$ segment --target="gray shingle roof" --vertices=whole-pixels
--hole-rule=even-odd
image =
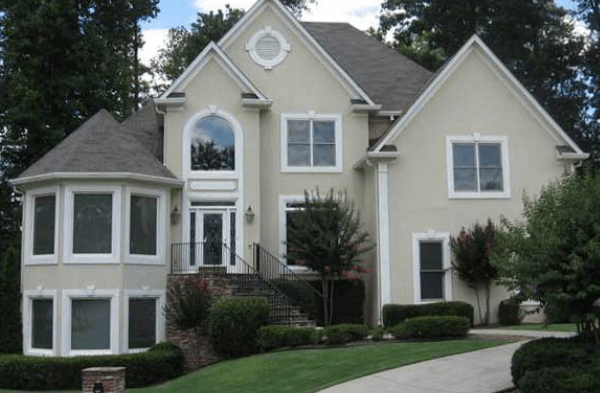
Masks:
[[[431,78],[432,73],[396,51],[347,23],[335,23],[303,22],[302,24],[307,30],[334,59],[360,86],[377,104],[383,104],[383,110],[404,110],[411,104]]]
[[[87,121],[78,129],[21,174],[18,179],[54,173],[131,173],[173,179],[177,179],[163,164],[132,135],[135,131],[125,129],[130,122],[126,121],[123,125],[117,122],[104,108]]]
[[[127,119],[121,124],[124,131],[129,133],[133,136],[150,152],[160,161],[163,162],[163,138],[162,125],[159,120],[154,101],[150,101],[142,107],[142,108]]]

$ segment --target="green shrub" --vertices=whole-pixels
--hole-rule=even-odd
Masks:
[[[269,319],[269,307],[267,302],[264,298],[250,297],[243,298],[222,298],[215,302],[210,311],[209,332],[210,339],[213,346],[217,353],[226,358],[244,356],[257,352],[258,348],[256,341],[256,336],[259,328],[267,324]]]
[[[20,242],[20,234],[12,238],[0,238],[0,283],[0,354],[17,354],[21,353],[23,348],[22,333],[21,306],[20,269],[21,265]]]
[[[537,370],[527,371],[519,381],[518,385],[521,393],[596,393],[600,392],[600,377],[597,371],[585,368],[585,369],[569,367],[548,367]]]
[[[376,326],[378,327],[374,327],[371,331],[371,339],[374,341],[381,341],[385,339],[386,331],[380,326]]]
[[[363,280],[358,279],[353,281],[343,280],[335,281],[334,290],[335,306],[333,310],[332,325],[341,324],[364,324],[364,318],[365,286]],[[322,322],[323,308],[323,299],[317,296],[315,299],[316,316],[318,317],[318,321]],[[317,291],[322,292],[322,284],[320,280],[308,281]]]
[[[411,334],[412,337],[417,338],[430,338],[453,337],[465,337],[468,333],[470,326],[468,319],[460,316],[423,316],[409,319],[404,323]]]
[[[257,336],[257,343],[263,350],[267,351],[278,348],[302,346],[314,344],[315,340],[315,329],[311,328],[301,328],[282,326],[264,326],[259,329]]]
[[[0,389],[29,390],[81,390],[81,370],[90,367],[126,367],[126,384],[128,389],[153,385],[178,377],[183,373],[184,365],[184,357],[179,349],[163,350],[159,348],[144,353],[124,355],[72,357],[35,357],[19,355],[10,355],[0,356]]]
[[[356,324],[341,324],[339,325],[331,325],[324,329],[327,342],[328,345],[337,345],[347,343],[347,342],[364,340],[369,334],[369,330],[365,326]]]
[[[213,302],[213,291],[211,291],[208,280],[198,280],[194,278],[187,278],[177,285],[171,286],[168,297],[170,300],[164,309],[167,320],[175,324],[178,329],[185,330],[195,328],[205,329],[208,320],[210,307]]]
[[[568,323],[572,322],[569,310],[565,306],[549,303],[544,307],[544,313],[549,324],[553,324]]]
[[[472,306],[465,302],[454,301],[450,302],[443,302],[415,305],[406,305],[388,304],[383,306],[382,313],[384,327],[390,328],[410,318],[425,316],[458,316],[467,318],[470,322],[471,327],[473,324],[473,319],[474,311]]]
[[[575,339],[544,338],[526,343],[519,348],[514,354],[512,358],[511,371],[514,384],[519,386],[520,381],[527,372],[540,370],[546,368],[566,366],[579,369],[583,369],[588,368],[594,358],[600,356],[600,350],[592,344],[583,342]]]
[[[394,326],[389,329],[390,334],[391,334],[397,339],[403,340],[404,339],[408,339],[412,337],[412,333],[411,332],[406,325],[406,323],[401,323],[395,326]]]
[[[499,323],[503,325],[515,325],[520,324],[521,320],[520,315],[520,305],[516,300],[512,299],[500,301],[499,307],[498,314]]]

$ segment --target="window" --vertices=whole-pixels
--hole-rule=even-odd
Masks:
[[[157,256],[157,225],[158,203],[158,198],[134,195],[131,195],[130,200],[130,254],[146,255]]]
[[[27,355],[34,355],[51,356],[56,355],[55,350],[55,346],[56,296],[56,290],[26,290],[23,294],[24,303],[23,316],[24,338],[24,353]]]
[[[253,61],[262,66],[267,70],[269,70],[283,62],[288,54],[291,50],[290,46],[282,35],[277,31],[267,26],[265,29],[259,31],[252,36],[248,43],[246,48]]]
[[[192,132],[190,150],[191,148],[191,171],[233,171],[235,168],[235,138],[232,126],[229,122],[222,118],[217,116],[209,116],[203,118],[197,122]]]
[[[282,195],[280,198],[280,253],[282,260],[286,261],[287,265],[295,269],[302,270],[307,270],[306,267],[298,265],[294,260],[285,257],[288,253],[287,246],[287,242],[290,230],[294,225],[294,215],[303,209],[304,197],[302,196],[296,196]]]
[[[450,198],[510,198],[510,193],[508,155],[508,144],[506,138],[492,137],[483,137],[476,135],[469,137],[447,137],[448,185]]]
[[[128,311],[129,309],[128,332],[128,342],[129,349],[142,349],[149,348],[156,344],[157,340],[157,299],[153,298],[129,298]]]
[[[449,256],[449,234],[445,233],[437,233],[430,231],[426,233],[417,233],[413,234],[413,258],[414,280],[414,288],[415,302],[447,300],[451,300],[452,296],[450,263]]]
[[[311,114],[307,115],[282,115],[282,171],[287,172],[342,172],[341,141],[341,118],[336,115],[320,115]]]
[[[302,210],[302,205],[298,203],[287,203],[285,210],[285,221],[286,243],[289,237],[290,230],[295,228],[294,220],[294,216],[298,214],[298,212]],[[298,264],[291,258],[287,258],[287,262],[288,266],[294,266]],[[286,256],[288,253],[287,248],[287,244],[285,245],[286,249]]]
[[[34,198],[34,217],[33,240],[33,255],[50,255],[54,254],[55,238],[56,196],[54,195],[47,195],[45,196],[38,196]]]

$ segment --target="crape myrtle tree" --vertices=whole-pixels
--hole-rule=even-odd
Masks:
[[[512,222],[504,219],[498,237],[498,246],[492,260],[500,275],[500,282],[510,289],[520,292],[520,297],[537,301],[544,305],[551,304],[568,313],[577,324],[580,331],[586,336],[594,339],[600,344],[598,317],[598,310],[593,308],[593,302],[600,298],[600,179],[597,174],[586,173],[565,178],[546,187],[537,198],[524,197],[523,219]]]
[[[375,244],[371,242],[368,232],[363,230],[360,216],[345,192],[331,190],[325,195],[321,195],[318,190],[312,194],[305,190],[304,201],[300,203],[301,209],[291,217],[292,223],[288,226],[287,241],[287,258],[294,261],[298,265],[305,266],[319,274],[321,278],[324,307],[324,325],[330,325],[333,316],[334,300],[333,294],[335,281],[339,279],[354,280],[358,278],[358,274],[367,272],[363,265],[365,261],[360,257],[374,249]]]
[[[480,321],[481,324],[488,325],[490,317],[490,307],[491,289],[493,281],[498,277],[498,272],[495,266],[491,264],[491,255],[497,243],[497,229],[490,219],[488,219],[487,225],[483,226],[477,223],[470,229],[462,228],[458,236],[450,238],[450,243],[453,254],[452,266],[460,279],[466,283],[475,293]],[[480,298],[482,290],[485,297],[485,314],[482,314]]]

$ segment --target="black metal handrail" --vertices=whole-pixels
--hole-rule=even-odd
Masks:
[[[192,273],[197,272],[200,266],[213,266],[218,267],[235,266],[236,260],[231,253],[225,251],[225,245],[203,242],[197,242],[195,243],[175,243],[171,245],[171,273]]]

